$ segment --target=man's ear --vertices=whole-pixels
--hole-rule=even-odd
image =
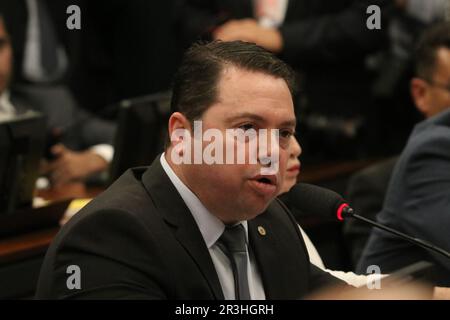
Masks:
[[[171,146],[175,145],[181,142],[182,136],[175,134],[174,134],[177,130],[181,130],[185,129],[189,131],[190,133],[191,129],[191,126],[189,121],[182,113],[178,112],[174,112],[170,117],[168,123],[168,128],[170,143]],[[174,141],[171,140],[174,139]]]
[[[425,80],[415,77],[411,80],[410,85],[411,95],[414,101],[416,107],[422,114],[426,115],[430,112],[429,107],[430,109],[428,98],[428,89],[429,91],[428,85]]]

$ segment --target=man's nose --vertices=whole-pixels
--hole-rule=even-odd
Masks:
[[[280,150],[279,141],[279,129],[269,129],[264,131],[259,135],[258,152],[258,157],[259,163],[265,166],[270,166],[274,161],[278,162]]]

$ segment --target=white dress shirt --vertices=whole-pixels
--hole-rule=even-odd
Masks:
[[[9,91],[4,91],[4,92],[0,94],[0,121],[7,120],[13,118],[15,114],[15,109],[11,103],[9,97]]]
[[[330,273],[331,275],[344,281],[348,284],[357,287],[361,287],[365,286],[369,283],[373,283],[387,276],[387,275],[378,274],[362,275],[358,275],[352,272],[347,272],[327,269],[324,264],[316,248],[304,230],[298,225],[303,237],[308,253],[311,263],[326,272]]]
[[[235,300],[235,296],[234,279],[231,265],[229,260],[225,254],[219,248],[216,243],[222,234],[225,228],[224,223],[219,219],[208,211],[198,198],[178,177],[165,159],[165,152],[160,156],[160,162],[164,170],[182,198],[193,216],[205,242],[216,270],[222,289],[225,300]],[[265,294],[260,275],[256,265],[255,258],[251,253],[247,255],[247,270],[251,300],[265,300]],[[241,223],[244,227],[248,245],[248,228],[247,221],[242,221]],[[248,246],[247,247],[247,253],[249,253]]]
[[[289,0],[253,0],[255,18],[257,19],[259,24],[263,27],[270,28],[276,28],[280,26],[284,21],[286,14]]]

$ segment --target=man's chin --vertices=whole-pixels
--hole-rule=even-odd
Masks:
[[[265,202],[256,206],[252,207],[252,210],[246,211],[248,212],[246,215],[247,218],[243,220],[251,220],[264,213],[267,209],[270,204],[273,200],[274,199],[269,200],[271,201]]]

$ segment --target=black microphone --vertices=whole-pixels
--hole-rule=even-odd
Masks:
[[[428,250],[438,253],[450,259],[450,252],[438,247],[427,241],[413,237],[386,226],[383,225],[359,215],[355,213],[348,203],[337,193],[331,190],[313,185],[304,183],[298,183],[289,191],[290,197],[293,201],[295,198],[295,204],[297,208],[304,212],[312,215],[330,218],[330,217],[342,221],[347,218],[351,217],[369,224],[375,227],[402,238],[403,239]]]

